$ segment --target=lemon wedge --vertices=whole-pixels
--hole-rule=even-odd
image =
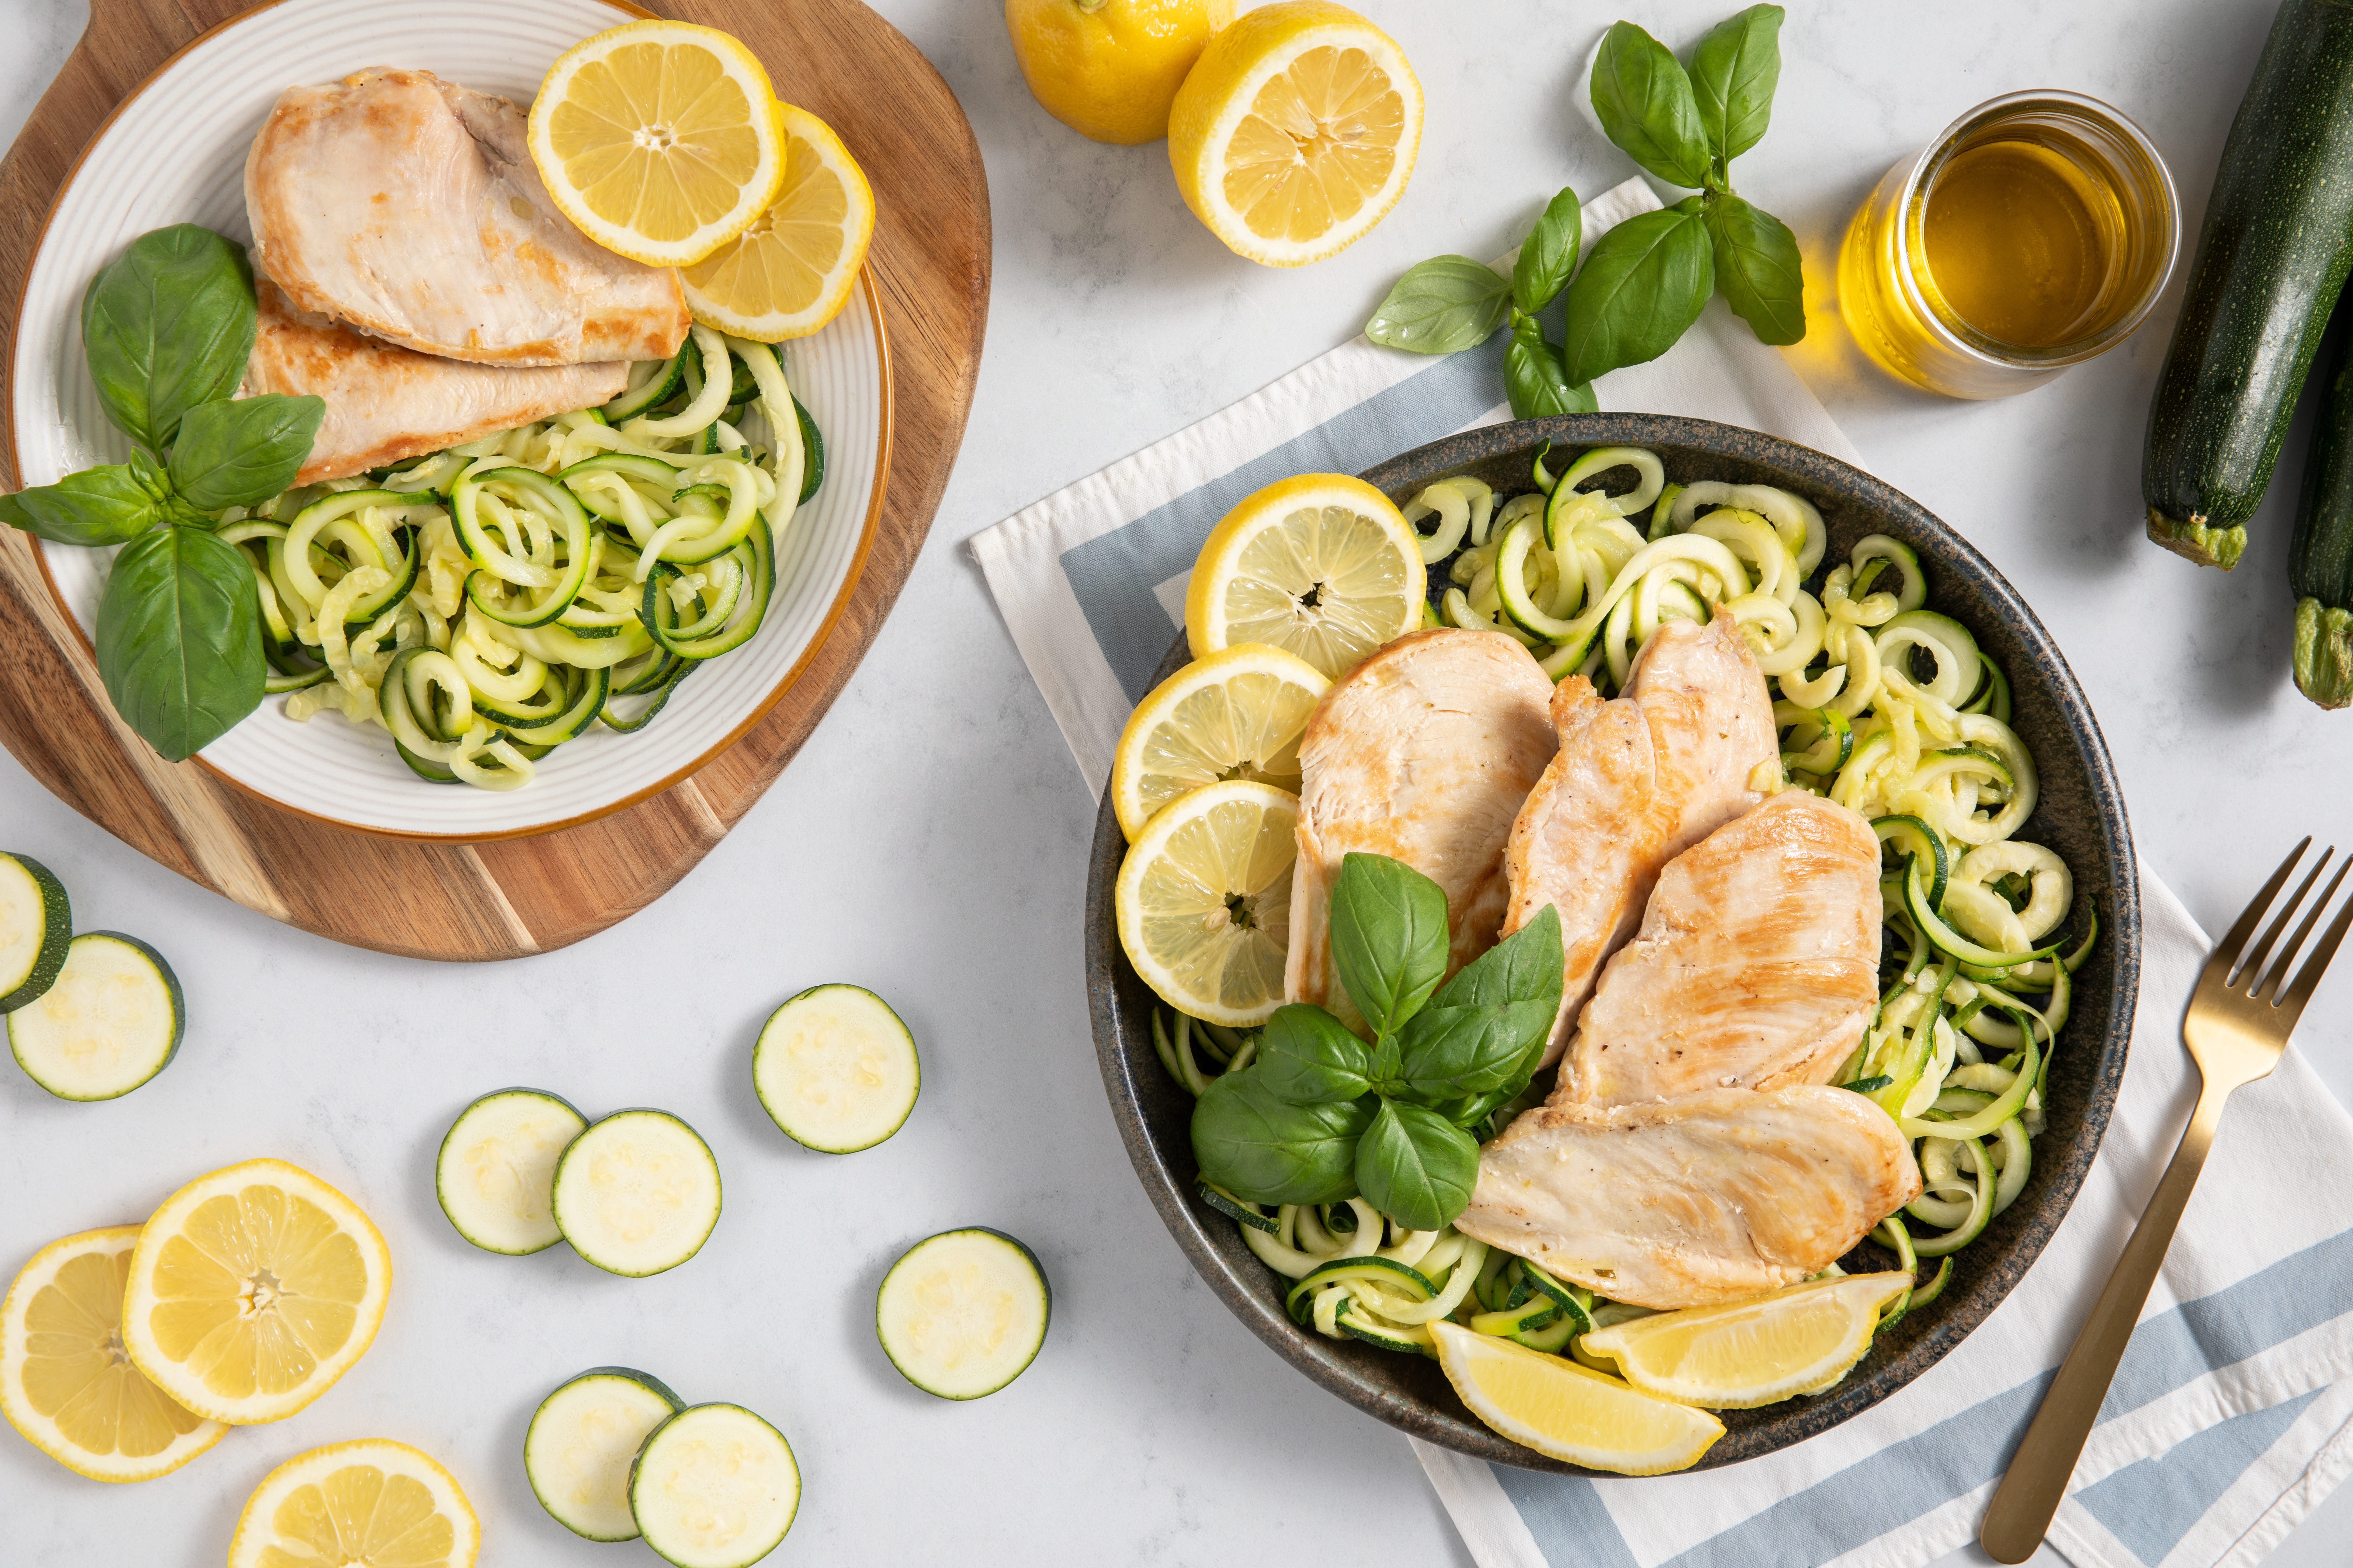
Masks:
[[[1599,1372],[1440,1320],[1430,1324],[1442,1370],[1468,1407],[1499,1435],[1546,1455],[1587,1468],[1637,1477],[1672,1472],[1694,1466],[1725,1431],[1723,1423],[1703,1411],[1652,1397]]]
[[[417,1448],[389,1439],[364,1439],[330,1445],[296,1456],[268,1474],[244,1506],[228,1553],[228,1568],[294,1568],[298,1564],[335,1564],[352,1568],[473,1568],[480,1548],[479,1519],[459,1485],[443,1466]]]
[[[266,1423],[294,1415],[324,1392],[365,1352],[382,1321],[391,1276],[390,1255],[377,1228],[348,1197],[308,1172],[281,1161],[259,1158],[200,1177],[167,1198],[144,1226],[130,1264],[122,1310],[123,1341],[132,1362],[165,1394],[199,1415],[232,1425]]]
[[[1188,664],[1148,695],[1132,714],[1118,742],[1111,782],[1112,797],[1124,832],[1132,842],[1154,814],[1192,789],[1235,777],[1268,783],[1295,794],[1302,784],[1297,749],[1309,716],[1331,683],[1324,674],[1296,656],[1265,645],[1243,643]]]
[[[1415,163],[1424,111],[1420,86],[1397,43],[1364,17],[1327,0],[1282,0],[1246,13],[1211,40],[1175,96],[1169,119],[1167,144],[1179,191],[1195,215],[1235,253],[1265,265],[1294,267],[1326,258],[1357,241],[1384,217],[1401,196]]]
[[[85,1477],[111,1483],[142,1480],[167,1474],[212,1447],[228,1430],[224,1424],[198,1416],[164,1395],[126,1358],[120,1330],[125,1276],[142,1227],[129,1225],[90,1231],[58,1240],[34,1256],[0,1301],[0,1413],[41,1451]]]
[[[1396,507],[1377,488],[1347,475],[1310,474],[1272,483],[1240,501],[1213,530],[1199,553],[1187,590],[1186,621],[1190,648],[1196,659],[1241,643],[1265,643],[1293,654],[1334,679],[1385,644],[1420,624],[1427,582],[1418,540]]]
[[[772,342],[810,335],[832,320],[847,303],[872,237],[877,215],[870,185],[845,145],[824,121],[794,105],[776,105],[785,140],[785,179],[775,200],[742,233],[681,273],[689,310],[703,325],[744,338]]]
[[[647,18],[596,33],[558,58],[543,80],[528,119],[527,142],[541,177],[557,208],[596,244],[649,266],[670,267],[698,263],[744,232],[774,201],[786,174],[783,131],[766,70],[746,47],[724,32],[691,24]]]
[[[1231,1026],[1254,1026],[1269,1018],[1282,1001],[1298,805],[1296,795],[1265,784],[1236,779],[1193,790],[1168,805],[1147,822],[1127,851],[1114,890],[1116,922],[1123,945],[1138,973],[1163,1000],[1197,1017]]]
[[[1716,1307],[1683,1309],[1634,1320],[1584,1335],[1580,1346],[1591,1355],[1613,1360],[1630,1384],[1660,1397],[1707,1408],[1753,1408],[1831,1384],[1866,1352],[1882,1310],[1915,1283],[1908,1273],[1889,1272],[1807,1281],[1756,1299]]]

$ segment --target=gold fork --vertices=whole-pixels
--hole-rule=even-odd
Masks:
[[[2313,842],[2307,836],[2280,867],[2209,957],[2185,1015],[2182,1035],[2202,1077],[2202,1090],[2178,1150],[2101,1295],[2062,1365],[1989,1504],[1979,1540],[1999,1563],[2023,1563],[2043,1541],[2216,1135],[2226,1101],[2233,1090],[2273,1072],[2306,1005],[2353,921],[2353,899],[2338,914],[2296,973],[2292,965],[2353,867],[2349,857],[2273,962],[2275,944],[2336,853],[2327,848],[2250,951],[2267,910]]]

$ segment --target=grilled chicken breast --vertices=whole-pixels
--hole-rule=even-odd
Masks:
[[[1410,633],[1377,652],[1334,685],[1311,717],[1300,745],[1303,787],[1291,913],[1285,999],[1320,1004],[1353,1025],[1360,1022],[1331,963],[1328,900],[1347,851],[1368,851],[1399,859],[1436,881],[1447,895],[1451,940],[1450,974],[1494,944],[1509,899],[1503,858],[1514,818],[1556,748],[1546,709],[1552,685],[1526,649],[1500,633],[1443,628]]]
[[[1789,790],[1722,826],[1668,864],[1657,882],[1638,935],[1612,956],[1582,1015],[1553,1101],[1603,1108],[1722,1088],[1769,1090],[1792,1083],[1826,1084],[1858,1042],[1876,999],[1882,913],[1879,844],[1870,826],[1852,809],[1799,791]]]
[[[1613,1300],[1660,1309],[1715,1305],[1761,1293],[1815,1275],[1851,1248],[1880,1220],[1918,1194],[1921,1181],[1907,1143],[1891,1117],[1865,1098],[1841,1089],[1799,1084],[1761,1094],[1746,1089],[1704,1090],[1670,1100],[1601,1110],[1546,1107],[1526,1112],[1482,1152],[1478,1184],[1457,1228]]]
[[[1622,696],[1605,703],[1584,677],[1569,677],[1549,699],[1559,748],[1513,824],[1506,855],[1511,901],[1501,931],[1514,932],[1549,903],[1559,910],[1564,944],[1564,1002],[1544,1062],[1557,1060],[1606,958],[1636,930],[1661,869],[1676,855],[1763,799],[1757,776],[1760,764],[1778,764],[1778,742],[1770,699],[1754,655],[1730,616],[1719,609],[1712,624],[1671,621],[1662,625],[1637,655]]]
[[[296,483],[341,478],[608,400],[624,389],[628,367],[619,362],[537,368],[480,365],[426,355],[365,336],[324,317],[297,311],[275,284],[257,277],[258,333],[240,394],[317,395],[326,402],[324,420]]]
[[[258,268],[276,281],[299,310],[332,316],[370,334],[422,353],[488,364],[543,366],[665,358],[676,352],[691,324],[676,272],[633,262],[591,243],[553,205],[527,152],[524,112],[510,101],[442,81],[427,72],[376,68],[326,87],[290,87],[270,111],[249,153],[244,183]]]

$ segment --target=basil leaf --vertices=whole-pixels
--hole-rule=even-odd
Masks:
[[[1511,284],[1513,302],[1520,311],[1532,316],[1544,309],[1567,285],[1575,268],[1582,240],[1581,208],[1574,188],[1565,188],[1553,198],[1526,237],[1515,261]]]
[[[289,489],[311,451],[326,406],[319,396],[265,395],[199,405],[185,414],[168,460],[169,473],[181,498],[205,512],[258,505]]]
[[[1373,1206],[1411,1230],[1435,1230],[1451,1222],[1467,1208],[1478,1177],[1478,1147],[1467,1133],[1436,1112],[1418,1106],[1385,1101],[1356,1149],[1355,1179],[1357,1189]]]
[[[101,679],[121,718],[167,761],[181,762],[223,733],[260,704],[265,676],[254,572],[244,552],[207,531],[175,525],[140,536],[118,553],[99,605],[95,652]]]
[[[1802,261],[1794,234],[1774,216],[1730,193],[1713,193],[1706,201],[1706,219],[1714,254],[1715,283],[1732,310],[1751,326],[1759,341],[1783,346],[1801,341],[1806,332]]]
[[[1356,1100],[1368,1092],[1371,1055],[1366,1045],[1330,1013],[1313,1005],[1293,1004],[1277,1009],[1261,1034],[1255,1069],[1272,1092],[1294,1104],[1321,1104]]]
[[[111,545],[131,541],[165,520],[168,488],[164,473],[142,453],[134,453],[131,463],[93,467],[52,484],[0,496],[0,521],[56,542],[86,546]]]
[[[1513,341],[1506,349],[1504,368],[1507,395],[1515,419],[1554,415],[1595,412],[1599,407],[1590,383],[1571,386],[1566,379],[1559,348],[1544,340],[1537,318],[1523,315],[1514,322]]]
[[[1700,121],[1715,157],[1725,164],[1755,145],[1767,131],[1780,67],[1777,37],[1785,15],[1779,5],[1757,4],[1719,24],[1696,46],[1690,72]]]
[[[1672,53],[1641,27],[1622,20],[1612,25],[1604,37],[1589,81],[1590,100],[1608,138],[1647,171],[1676,185],[1696,189],[1705,182],[1713,159],[1689,76]]]
[[[1713,292],[1713,255],[1700,197],[1691,197],[1668,209],[1639,215],[1614,226],[1599,240],[1567,290],[1564,375],[1571,383],[1588,382],[1614,368],[1650,361],[1667,351],[1696,320]]]
[[[1436,883],[1399,861],[1371,853],[1346,853],[1332,897],[1329,931],[1335,963],[1350,998],[1378,1037],[1393,1034],[1420,1007],[1445,975],[1451,944],[1446,898]]]
[[[1407,271],[1379,305],[1365,329],[1368,340],[1384,346],[1431,354],[1448,354],[1475,346],[1491,336],[1502,321],[1511,285],[1487,266],[1467,256],[1447,255],[1423,261]]]
[[[1355,1169],[1358,1142],[1374,1119],[1375,1102],[1369,1098],[1335,1104],[1299,1105],[1283,1100],[1254,1067],[1213,1079],[1195,1106],[1190,1136],[1200,1174],[1247,1201],[1272,1204],[1335,1202],[1356,1194]]]
[[[254,289],[244,251],[208,229],[185,223],[144,235],[93,279],[82,303],[81,326],[89,367],[105,411],[116,426],[158,455],[172,445],[187,409],[231,395],[245,373],[256,334]]]
[[[1417,1097],[1436,1102],[1519,1091],[1534,1074],[1556,1018],[1563,988],[1563,951],[1558,916],[1549,905],[1526,925],[1464,968],[1400,1031],[1400,1075],[1404,1087]]]

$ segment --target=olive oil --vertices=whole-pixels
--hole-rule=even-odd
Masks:
[[[1862,350],[1888,370],[1929,390],[1961,398],[2000,397],[2031,388],[2119,342],[2143,321],[2169,276],[2179,237],[2179,218],[2169,176],[2147,136],[2116,110],[2083,95],[2042,89],[1996,99],[1966,115],[1926,149],[1892,167],[1850,224],[1838,258],[1838,306]]]
[[[2059,149],[2027,141],[1998,141],[1961,151],[1944,166],[1927,197],[1924,225],[1924,260],[1935,290],[1963,322],[1995,342],[2032,349],[2049,349],[2075,340],[2099,313],[2119,258],[2123,216],[2120,204],[2103,181]]]

